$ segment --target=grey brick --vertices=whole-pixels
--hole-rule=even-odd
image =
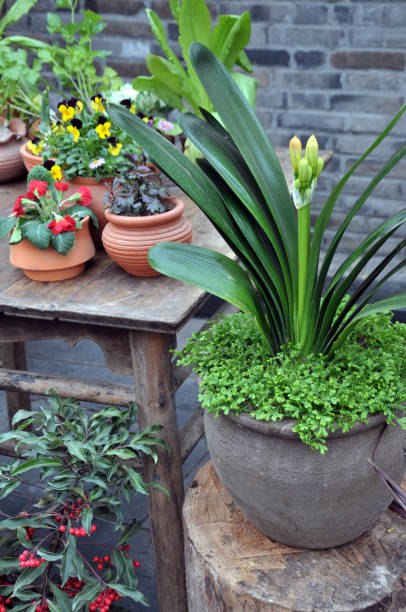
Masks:
[[[344,72],[344,88],[355,90],[370,90],[377,91],[379,90],[387,92],[405,92],[405,81],[404,74],[375,72],[374,71],[362,72],[357,71],[355,72]]]
[[[369,158],[363,162],[357,169],[358,174],[367,176],[372,178],[381,168],[383,165],[383,159],[371,159]],[[406,175],[406,160],[403,159],[394,166],[390,172],[389,176],[392,178],[404,179]],[[349,170],[357,160],[357,158],[350,156],[345,159],[345,171]]]
[[[111,0],[85,0],[85,8],[92,10],[98,13],[113,13],[117,15],[136,15],[139,11],[148,6],[148,4],[142,0],[114,0],[114,4]]]
[[[341,134],[332,138],[332,149],[335,155],[337,153],[345,153],[349,155],[361,155],[369,148],[375,139],[375,137],[371,135],[357,134],[358,135],[345,134]],[[395,139],[386,138],[380,145],[379,148],[380,155],[382,155],[382,159],[387,159],[396,151],[400,144],[400,142]]]
[[[327,20],[327,6],[325,6],[320,3],[297,2],[295,8],[295,12],[293,18],[293,22],[297,24],[325,24]]]
[[[355,51],[351,50],[347,51],[341,50],[332,53],[331,58],[331,63],[335,68],[368,69],[379,69],[398,70],[403,71],[405,64],[405,56],[403,52],[363,51]]]
[[[109,60],[108,64],[115,70],[116,70],[120,77],[131,80],[138,76],[149,75],[149,72],[146,66],[145,61],[133,61],[130,63],[124,60],[120,60],[112,59],[114,60]]]
[[[351,114],[350,121],[350,128],[353,133],[368,133],[377,134],[385,129],[389,122],[388,116],[361,114]],[[404,126],[398,124],[398,126],[390,133],[393,135],[397,133],[404,134]]]
[[[317,92],[293,92],[290,97],[291,99],[290,107],[294,109],[305,109],[309,110],[316,109],[326,109],[328,105],[327,102],[327,95],[323,93]]]
[[[335,110],[339,110],[357,112],[357,111],[383,113],[394,113],[398,111],[402,105],[403,99],[400,97],[377,95],[347,94],[340,94],[331,96],[331,108]]]
[[[341,89],[341,74],[334,72],[300,72],[291,70],[293,71],[279,71],[275,78],[277,82],[281,87],[310,90],[311,89],[332,90]]]
[[[333,15],[336,22],[340,24],[352,24],[354,21],[354,17],[356,14],[357,9],[353,6],[344,5],[340,4],[335,6],[334,7]]]
[[[270,92],[260,91],[257,93],[256,104],[256,108],[275,109],[285,109],[287,106],[287,96],[286,92]]]
[[[389,6],[387,5],[383,7],[382,23],[387,26],[398,26],[406,24],[406,7],[404,3],[399,3]]]
[[[139,38],[145,38],[149,39],[154,37],[148,21],[142,21],[139,19],[131,19],[120,16],[108,16],[106,19],[107,26],[103,32],[104,35],[109,36]]]
[[[298,47],[322,47],[327,49],[336,48],[345,37],[345,31],[342,29],[328,27],[328,24],[322,28],[310,26],[297,27],[277,25],[270,27],[269,34],[269,40],[272,45],[285,45],[290,47],[293,44]]]
[[[258,87],[260,88],[264,88],[269,85],[270,81],[270,72],[271,71],[267,70],[256,69],[251,75],[253,77],[258,80]]]
[[[250,60],[253,64],[262,65],[275,66],[273,65],[282,66],[288,66],[290,61],[290,56],[288,52],[283,49],[279,50],[273,49],[250,49],[246,51]]]
[[[392,199],[392,200],[399,199],[402,193],[401,182],[390,178],[384,178],[376,188],[373,193],[375,198]],[[369,178],[361,176],[353,176],[348,182],[346,188],[346,193],[350,194],[359,195],[364,192],[370,182]]]
[[[325,53],[321,51],[306,51],[300,50],[295,52],[294,58],[298,67],[303,68],[309,69],[321,66],[325,63]]]
[[[278,115],[278,126],[286,128],[296,128],[314,130],[318,132],[326,131],[337,132],[343,132],[346,128],[346,117],[342,115],[335,115],[331,113],[326,114],[305,112],[295,112],[290,111]]]

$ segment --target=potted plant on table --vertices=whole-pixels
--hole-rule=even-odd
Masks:
[[[22,268],[26,276],[34,280],[53,281],[68,279],[78,275],[83,271],[86,262],[94,256],[95,248],[89,232],[89,224],[90,218],[97,228],[97,218],[89,208],[91,194],[87,188],[83,186],[69,196],[63,196],[70,186],[62,181],[55,182],[50,172],[39,165],[29,173],[27,180],[27,193],[16,199],[10,217],[0,218],[0,238],[10,234],[10,262],[17,267]]]
[[[405,472],[405,422],[403,403],[406,399],[405,360],[405,325],[391,325],[385,312],[406,306],[406,291],[369,304],[386,280],[406,265],[395,258],[406,243],[404,239],[376,265],[372,258],[406,219],[405,208],[378,226],[329,277],[332,260],[348,225],[380,181],[406,153],[405,144],[384,164],[341,223],[322,260],[320,255],[323,235],[340,193],[360,163],[379,145],[405,111],[405,105],[382,133],[338,183],[328,198],[310,235],[310,205],[321,168],[316,140],[311,137],[303,160],[297,138],[290,145],[296,175],[292,199],[279,162],[255,114],[223,66],[204,45],[192,43],[191,61],[223,125],[210,113],[204,113],[206,121],[192,115],[182,116],[180,126],[204,156],[196,167],[175,148],[146,129],[141,121],[117,107],[109,111],[114,120],[140,143],[156,163],[204,211],[239,258],[240,263],[215,252],[190,245],[161,244],[150,249],[149,263],[162,273],[193,284],[236,305],[244,312],[228,318],[189,343],[183,354],[182,363],[192,363],[201,377],[207,438],[216,471],[233,498],[258,528],[270,537],[290,545],[318,548],[340,545],[364,533],[391,503],[394,490],[398,504],[406,506],[394,488]],[[392,478],[392,490],[388,493],[367,458],[382,467]],[[360,284],[353,287],[361,273]]]
[[[121,267],[129,273],[136,276],[155,276],[160,274],[148,264],[148,253],[151,246],[166,240],[190,243],[192,239],[192,228],[188,220],[183,216],[184,204],[180,199],[169,197],[168,191],[163,187],[161,177],[144,160],[141,164],[137,159],[132,159],[133,167],[119,177],[114,178],[112,184],[107,185],[106,204],[107,208],[105,213],[108,222],[103,231],[102,238],[104,249]]]
[[[92,193],[91,207],[98,219],[100,234],[106,222],[103,201],[106,188],[104,183],[111,180],[130,166],[128,160],[124,155],[124,151],[141,158],[141,148],[133,143],[127,134],[112,124],[106,112],[104,97],[99,93],[93,96],[88,107],[78,98],[63,99],[58,102],[56,115],[46,109],[37,136],[28,141],[20,150],[28,169],[35,164],[42,164],[56,176],[68,181],[71,190],[76,190],[81,186],[86,186]]]

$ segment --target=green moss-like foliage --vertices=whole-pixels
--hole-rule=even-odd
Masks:
[[[287,418],[296,419],[295,430],[303,442],[323,453],[327,449],[326,438],[330,432],[340,429],[347,432],[358,421],[366,422],[371,414],[384,413],[388,423],[399,424],[406,429],[405,407],[400,404],[406,401],[406,325],[401,323],[391,324],[392,313],[372,315],[361,321],[344,346],[336,352],[333,359],[328,361],[325,355],[309,355],[304,359],[299,358],[297,347],[287,347],[276,355],[270,356],[252,316],[239,313],[220,320],[207,331],[193,335],[183,350],[176,353],[180,364],[192,366],[202,379],[199,398],[203,406],[215,414],[248,412],[254,418],[267,421]]]

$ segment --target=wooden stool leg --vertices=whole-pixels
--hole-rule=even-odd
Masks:
[[[135,393],[139,411],[139,422],[141,429],[153,424],[160,424],[164,426],[163,437],[171,449],[170,454],[164,449],[158,449],[158,464],[147,458],[144,464],[146,481],[159,480],[170,492],[170,498],[160,491],[152,490],[148,498],[155,559],[155,565],[159,604],[161,612],[187,612],[183,539],[181,511],[184,494],[182,470],[174,393],[171,376],[171,361],[169,351],[172,346],[173,336],[150,332],[130,332],[130,342],[135,384]]]
[[[26,362],[25,346],[24,342],[16,342],[12,343],[0,343],[0,359],[1,367],[11,369],[24,371],[27,369]],[[11,429],[13,416],[20,409],[30,410],[30,397],[28,393],[6,392],[8,417],[10,430]]]

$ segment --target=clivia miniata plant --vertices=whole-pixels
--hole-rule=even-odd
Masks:
[[[89,207],[92,197],[90,190],[85,186],[80,187],[68,197],[64,197],[64,193],[69,189],[69,185],[61,180],[54,180],[54,176],[61,179],[61,169],[52,160],[50,164],[51,172],[44,167],[37,166],[32,169],[27,178],[27,192],[17,198],[10,215],[4,218],[0,218],[0,238],[4,237],[11,233],[9,244],[17,244],[26,238],[36,247],[40,249],[53,248],[59,253],[65,255],[71,251],[75,244],[75,230],[80,229],[84,218],[90,216],[96,228],[98,224],[95,214]]]
[[[141,562],[131,556],[128,540],[139,530],[141,523],[135,519],[128,525],[123,524],[123,498],[129,501],[131,492],[146,494],[151,486],[168,493],[158,482],[145,483],[134,465],[145,454],[157,461],[156,446],[166,446],[156,434],[163,428],[157,425],[136,433],[129,432],[138,415],[134,403],[126,410],[109,406],[89,417],[77,401],[60,398],[52,392],[48,404],[34,412],[20,411],[14,416],[13,424],[17,429],[0,435],[0,442],[14,440],[18,456],[9,464],[0,464],[0,500],[5,498],[26,483],[39,491],[38,499],[20,498],[28,501],[17,515],[12,516],[0,510],[0,546],[3,553],[0,560],[0,611],[53,612],[75,612],[80,610],[106,612],[121,598],[126,597],[144,605],[149,604],[138,589],[137,570]],[[98,541],[96,518],[106,516],[114,521],[117,538]],[[39,472],[39,479],[25,476],[33,470]]]
[[[193,164],[179,151],[124,109],[116,106],[109,111],[113,120],[139,143],[157,166],[175,182],[205,213],[238,258],[238,262],[220,253],[190,244],[160,243],[149,250],[149,263],[157,271],[199,287],[237,306],[246,315],[228,326],[237,328],[236,346],[225,329],[223,349],[201,374],[209,410],[215,411],[217,390],[221,384],[228,399],[221,411],[248,412],[257,419],[272,420],[291,418],[296,419],[295,430],[304,442],[325,452],[324,442],[329,432],[342,428],[347,432],[359,420],[367,422],[370,414],[381,412],[387,414],[387,422],[406,423],[395,416],[396,410],[402,412],[404,374],[395,366],[381,375],[385,382],[399,380],[400,390],[386,393],[386,401],[375,403],[375,392],[381,391],[380,374],[370,367],[369,389],[361,408],[355,403],[346,404],[340,390],[351,387],[344,363],[349,363],[356,372],[356,363],[367,358],[373,363],[374,348],[387,333],[387,324],[380,314],[406,306],[406,291],[375,302],[376,294],[389,279],[406,265],[406,259],[397,258],[406,244],[402,239],[376,264],[373,259],[406,219],[405,207],[381,223],[334,270],[331,265],[350,222],[382,180],[406,153],[405,143],[382,166],[353,204],[330,242],[326,254],[322,254],[323,236],[341,192],[357,168],[378,146],[391,131],[406,110],[404,105],[379,136],[333,188],[310,232],[310,206],[322,166],[315,137],[310,138],[303,159],[299,139],[293,139],[290,147],[295,176],[291,195],[278,159],[256,115],[227,70],[207,46],[193,41],[190,47],[190,61],[215,112],[200,109],[203,118],[188,114],[182,115],[179,122],[185,134],[204,157]],[[286,373],[285,362],[296,372],[300,370],[312,391],[305,401],[295,401],[300,394],[299,383],[287,393],[275,381]],[[315,372],[326,372],[327,364],[336,374],[334,385],[327,385],[328,395],[318,394],[319,384],[312,378]],[[243,371],[231,373],[226,361],[236,355],[249,355],[252,349],[258,358],[254,368],[249,361],[241,362]],[[377,315],[368,346],[356,335],[360,321]],[[197,352],[202,362],[213,355],[203,340],[193,354],[193,366],[197,365]],[[205,389],[205,379],[211,371],[219,376],[216,390]],[[247,392],[269,374],[273,380],[251,395]],[[392,362],[389,344],[385,361]],[[342,357],[341,350],[352,353]],[[371,354],[361,353],[370,348]]]

